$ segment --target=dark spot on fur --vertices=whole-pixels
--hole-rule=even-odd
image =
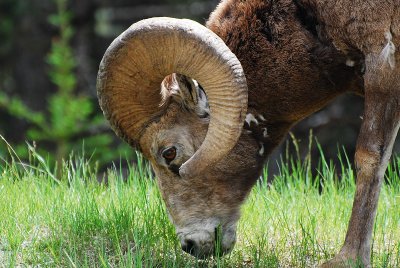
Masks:
[[[379,145],[379,154],[381,159],[382,159],[385,153],[386,149],[384,145],[382,144],[383,145]]]
[[[179,173],[180,165],[172,164],[170,165],[169,165],[168,169],[175,174],[179,176]]]
[[[273,38],[269,23],[267,19],[267,13],[262,10],[257,10],[259,11],[256,15],[258,20],[260,20],[262,26],[260,30],[261,34],[269,41],[267,42],[272,42]],[[269,10],[270,12],[272,11],[270,10]],[[270,5],[271,7],[271,4]]]
[[[308,31],[314,36],[318,38],[318,32],[317,28],[318,26],[318,22],[314,14],[311,13],[311,9],[307,9],[299,4],[298,1],[294,1],[297,7],[296,15],[299,19],[299,20],[307,31]]]

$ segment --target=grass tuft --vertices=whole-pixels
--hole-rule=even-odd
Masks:
[[[339,156],[341,166],[337,167],[325,159],[320,148],[321,158],[316,175],[311,173],[311,156],[300,162],[297,157],[282,160],[279,172],[272,183],[267,183],[267,170],[252,191],[247,201],[242,208],[242,217],[238,226],[238,240],[234,250],[228,256],[212,258],[205,261],[199,261],[182,252],[148,165],[140,156],[138,166],[131,165],[126,175],[119,167],[109,170],[106,175],[107,183],[98,183],[96,166],[85,159],[74,156],[64,162],[60,172],[50,170],[45,159],[39,156],[31,145],[30,164],[22,163],[10,149],[10,161],[0,163],[0,267],[26,266],[65,267],[313,267],[332,257],[339,250],[344,238],[351,210],[355,186],[353,170],[343,149]],[[372,259],[374,267],[400,267],[400,158],[395,157],[386,174],[386,181],[382,189],[374,231]],[[60,179],[54,174],[62,174]]]

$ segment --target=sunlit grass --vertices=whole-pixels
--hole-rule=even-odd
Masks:
[[[264,178],[255,186],[242,209],[242,216],[238,228],[238,241],[233,252],[225,257],[199,261],[182,252],[173,227],[168,220],[162,200],[147,165],[143,162],[124,173],[117,167],[105,174],[108,180],[108,185],[98,183],[97,173],[94,165],[82,158],[74,158],[66,162],[61,172],[53,171],[46,166],[46,161],[31,150],[31,164],[22,166],[17,158],[0,164],[0,266],[6,267],[23,266],[59,267],[275,267],[312,267],[330,258],[339,250],[344,237],[351,209],[355,185],[353,173],[344,153],[340,154],[342,166],[336,167],[322,158],[317,173],[311,175],[310,156],[302,162],[288,158],[283,160],[278,174],[272,184],[267,184]],[[396,157],[387,173],[387,181],[382,190],[374,232],[372,260],[374,267],[400,267],[400,183],[399,179],[400,159]],[[63,174],[60,181],[55,174]]]

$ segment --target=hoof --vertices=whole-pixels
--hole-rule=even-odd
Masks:
[[[352,258],[348,258],[341,256],[337,256],[332,259],[324,263],[319,266],[321,268],[371,268],[371,265],[369,264],[367,265],[363,264],[361,260],[356,260]]]

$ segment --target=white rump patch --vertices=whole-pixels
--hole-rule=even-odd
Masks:
[[[380,54],[380,60],[382,63],[382,68],[387,62],[392,70],[393,69],[395,68],[395,54],[396,48],[393,42],[392,41],[392,35],[390,32],[386,32],[385,34],[385,38],[387,41],[387,43]]]
[[[252,122],[253,122],[257,125],[258,125],[258,121],[254,116],[253,114],[249,113],[248,115],[247,113],[245,120],[246,122],[250,127],[251,123]]]

